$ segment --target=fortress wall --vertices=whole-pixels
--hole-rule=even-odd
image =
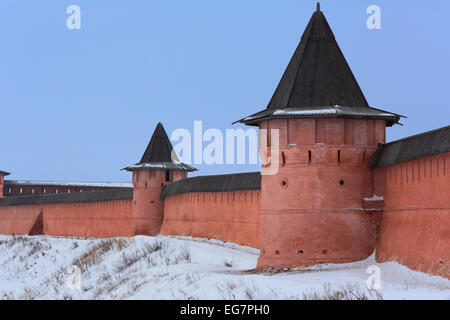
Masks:
[[[7,235],[27,235],[32,226],[33,222],[39,214],[41,208],[36,206],[8,206],[4,207],[0,207],[0,234]]]
[[[233,242],[237,244],[259,248],[260,240],[260,190],[240,190],[238,191],[216,192],[195,192],[178,194],[165,197],[164,202],[164,220],[161,232],[164,235],[176,235],[218,239],[224,241]]]
[[[128,200],[121,200],[90,202],[68,203],[13,206],[0,206],[0,234],[17,235],[23,235],[28,234],[37,218],[40,213],[42,213],[43,221],[43,234],[56,236],[91,237],[108,237],[133,236],[132,207],[132,199]]]
[[[405,162],[378,169],[376,174],[385,180],[384,191],[385,207],[381,225],[379,241],[376,252],[376,257],[378,262],[396,261],[413,269],[450,278],[450,153],[442,154]]]
[[[42,195],[82,192],[105,191],[119,189],[116,187],[109,187],[87,186],[83,186],[63,185],[65,184],[57,185],[46,185],[38,184],[40,185],[14,183],[14,184],[7,180],[4,183],[3,191],[0,190],[0,195],[7,197],[29,196],[34,195]]]
[[[90,237],[96,237],[100,238],[105,237],[133,236],[132,199],[128,200],[119,200],[99,202],[55,204],[47,205],[44,209],[44,233],[48,235],[61,236]]]

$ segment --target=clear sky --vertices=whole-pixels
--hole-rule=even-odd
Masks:
[[[241,127],[230,123],[266,107],[316,5],[316,1],[302,0],[265,1],[261,0],[157,0],[104,1],[100,0],[1,0],[0,5],[0,107],[1,111],[0,170],[13,172],[9,179],[97,181],[130,181],[130,174],[119,169],[139,161],[158,121],[163,123],[169,135],[177,128],[192,130],[194,120],[202,120],[204,129],[215,128],[222,130]],[[449,58],[450,54],[450,2],[446,0],[426,1],[349,0],[345,1],[321,0],[321,7],[352,70],[371,106],[406,115],[402,125],[386,129],[389,141],[448,125],[450,118]],[[201,165],[199,174],[209,174],[259,170],[259,165]],[[81,7],[81,30],[67,30],[66,25],[66,9],[71,3]],[[373,3],[381,8],[381,30],[368,30],[366,8]]]

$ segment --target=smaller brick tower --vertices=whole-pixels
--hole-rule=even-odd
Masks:
[[[187,172],[196,171],[195,168],[179,162],[171,143],[162,124],[158,123],[150,141],[139,163],[133,165],[123,169],[129,171],[133,172],[133,208],[134,230],[134,235],[146,235],[153,236],[159,234],[163,219],[163,200],[160,195],[165,185],[170,183],[187,177]]]
[[[3,196],[4,181],[4,177],[10,174],[10,173],[2,171],[0,171],[0,198],[4,197]]]

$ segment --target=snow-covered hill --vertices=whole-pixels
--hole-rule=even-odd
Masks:
[[[413,271],[396,263],[377,264],[372,257],[360,262],[344,264],[328,264],[297,270],[257,273],[250,272],[256,265],[259,250],[218,241],[183,237],[147,237],[100,239],[72,239],[49,237],[22,237],[0,236],[0,299],[331,299],[450,299],[450,280]],[[366,281],[374,269],[366,268],[374,264],[380,268],[381,290],[367,290]]]

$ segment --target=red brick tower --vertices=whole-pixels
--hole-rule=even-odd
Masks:
[[[10,173],[2,171],[0,171],[0,198],[4,197],[3,196],[4,181],[4,177],[10,174]]]
[[[239,121],[246,124],[269,130],[268,138],[260,137],[260,151],[264,151],[266,145],[274,147],[273,129],[279,130],[279,168],[275,172],[272,164],[262,167],[261,198],[261,252],[258,262],[258,268],[281,267],[295,267],[330,262],[336,263],[360,260],[370,255],[374,251],[381,214],[381,210],[367,210],[363,199],[374,197],[374,177],[368,163],[378,144],[385,142],[385,127],[398,122],[400,116],[392,113],[369,107],[367,102],[347,63],[323,14],[318,6],[307,26],[299,44],[267,108]],[[268,151],[271,157],[278,153]]]
[[[185,164],[179,162],[175,153],[172,153],[173,148],[162,124],[158,123],[146,150],[144,153],[140,162],[124,169],[133,172],[133,205],[134,233],[137,235],[148,235],[153,236],[159,234],[163,219],[163,200],[160,195],[165,185],[167,184],[187,177],[187,172],[195,171],[196,169]]]

